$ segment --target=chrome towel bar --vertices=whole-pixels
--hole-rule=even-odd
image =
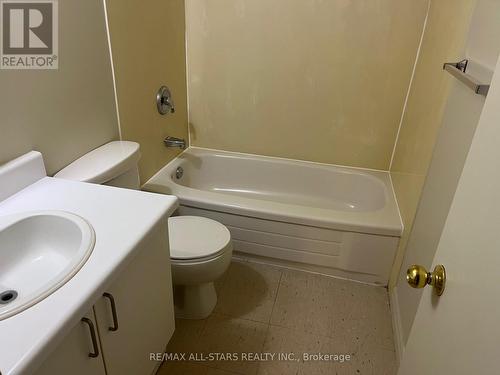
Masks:
[[[446,63],[443,65],[443,69],[450,73],[453,76],[470,88],[477,94],[481,95],[486,97],[488,93],[490,86],[489,84],[483,84],[478,81],[470,75],[466,73],[467,66],[469,61],[465,59],[457,63]]]

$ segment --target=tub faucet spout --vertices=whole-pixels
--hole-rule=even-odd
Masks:
[[[185,149],[186,147],[186,143],[184,139],[177,138],[175,137],[168,136],[164,139],[164,143],[166,147],[176,147],[181,149]]]

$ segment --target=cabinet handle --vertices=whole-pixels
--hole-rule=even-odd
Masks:
[[[85,317],[84,316],[81,320],[82,322],[87,324],[89,328],[90,333],[93,347],[93,352],[89,352],[89,357],[94,358],[98,357],[99,355],[99,350],[97,342],[96,334],[95,329],[93,322],[89,319]]]
[[[113,326],[109,327],[109,331],[117,331],[119,326],[118,323],[117,313],[116,310],[116,306],[114,298],[111,294],[106,292],[106,293],[103,294],[103,297],[108,298],[110,302],[112,315],[113,319]]]

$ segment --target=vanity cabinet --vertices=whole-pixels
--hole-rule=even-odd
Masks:
[[[174,331],[174,315],[169,252],[157,250],[169,248],[167,243],[159,244],[149,243],[138,255],[107,291],[111,296],[101,298],[94,306],[108,375],[141,374],[152,374],[157,363],[150,360],[150,353],[165,351],[168,342]],[[113,298],[115,306],[117,322],[113,317]],[[162,238],[167,240],[164,232]],[[165,224],[163,231],[167,232]]]
[[[135,251],[135,255],[99,300],[95,303],[91,312],[85,316],[93,323],[98,334],[97,341],[99,355],[94,358],[90,357],[94,349],[92,343],[89,324],[82,322],[77,325],[42,365],[35,375],[57,374],[116,375],[151,375],[159,363],[150,360],[150,353],[164,352],[174,330],[174,315],[170,260],[168,249],[167,223],[162,221],[163,225],[159,226],[143,239]]]
[[[35,373],[40,375],[70,374],[75,375],[106,375],[101,348],[98,339],[93,342],[89,331],[93,328],[96,335],[97,333],[96,321],[93,309],[82,318],[89,319],[86,322],[82,321],[71,330],[64,339],[42,364]],[[96,355],[95,357],[90,357],[89,353]],[[90,320],[92,325],[88,325]]]

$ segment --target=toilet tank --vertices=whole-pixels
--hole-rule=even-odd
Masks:
[[[140,184],[138,168],[138,163],[140,156],[139,144],[135,142],[125,141],[113,141],[93,150],[76,160],[53,176],[57,178],[93,183],[132,189],[140,189]]]

